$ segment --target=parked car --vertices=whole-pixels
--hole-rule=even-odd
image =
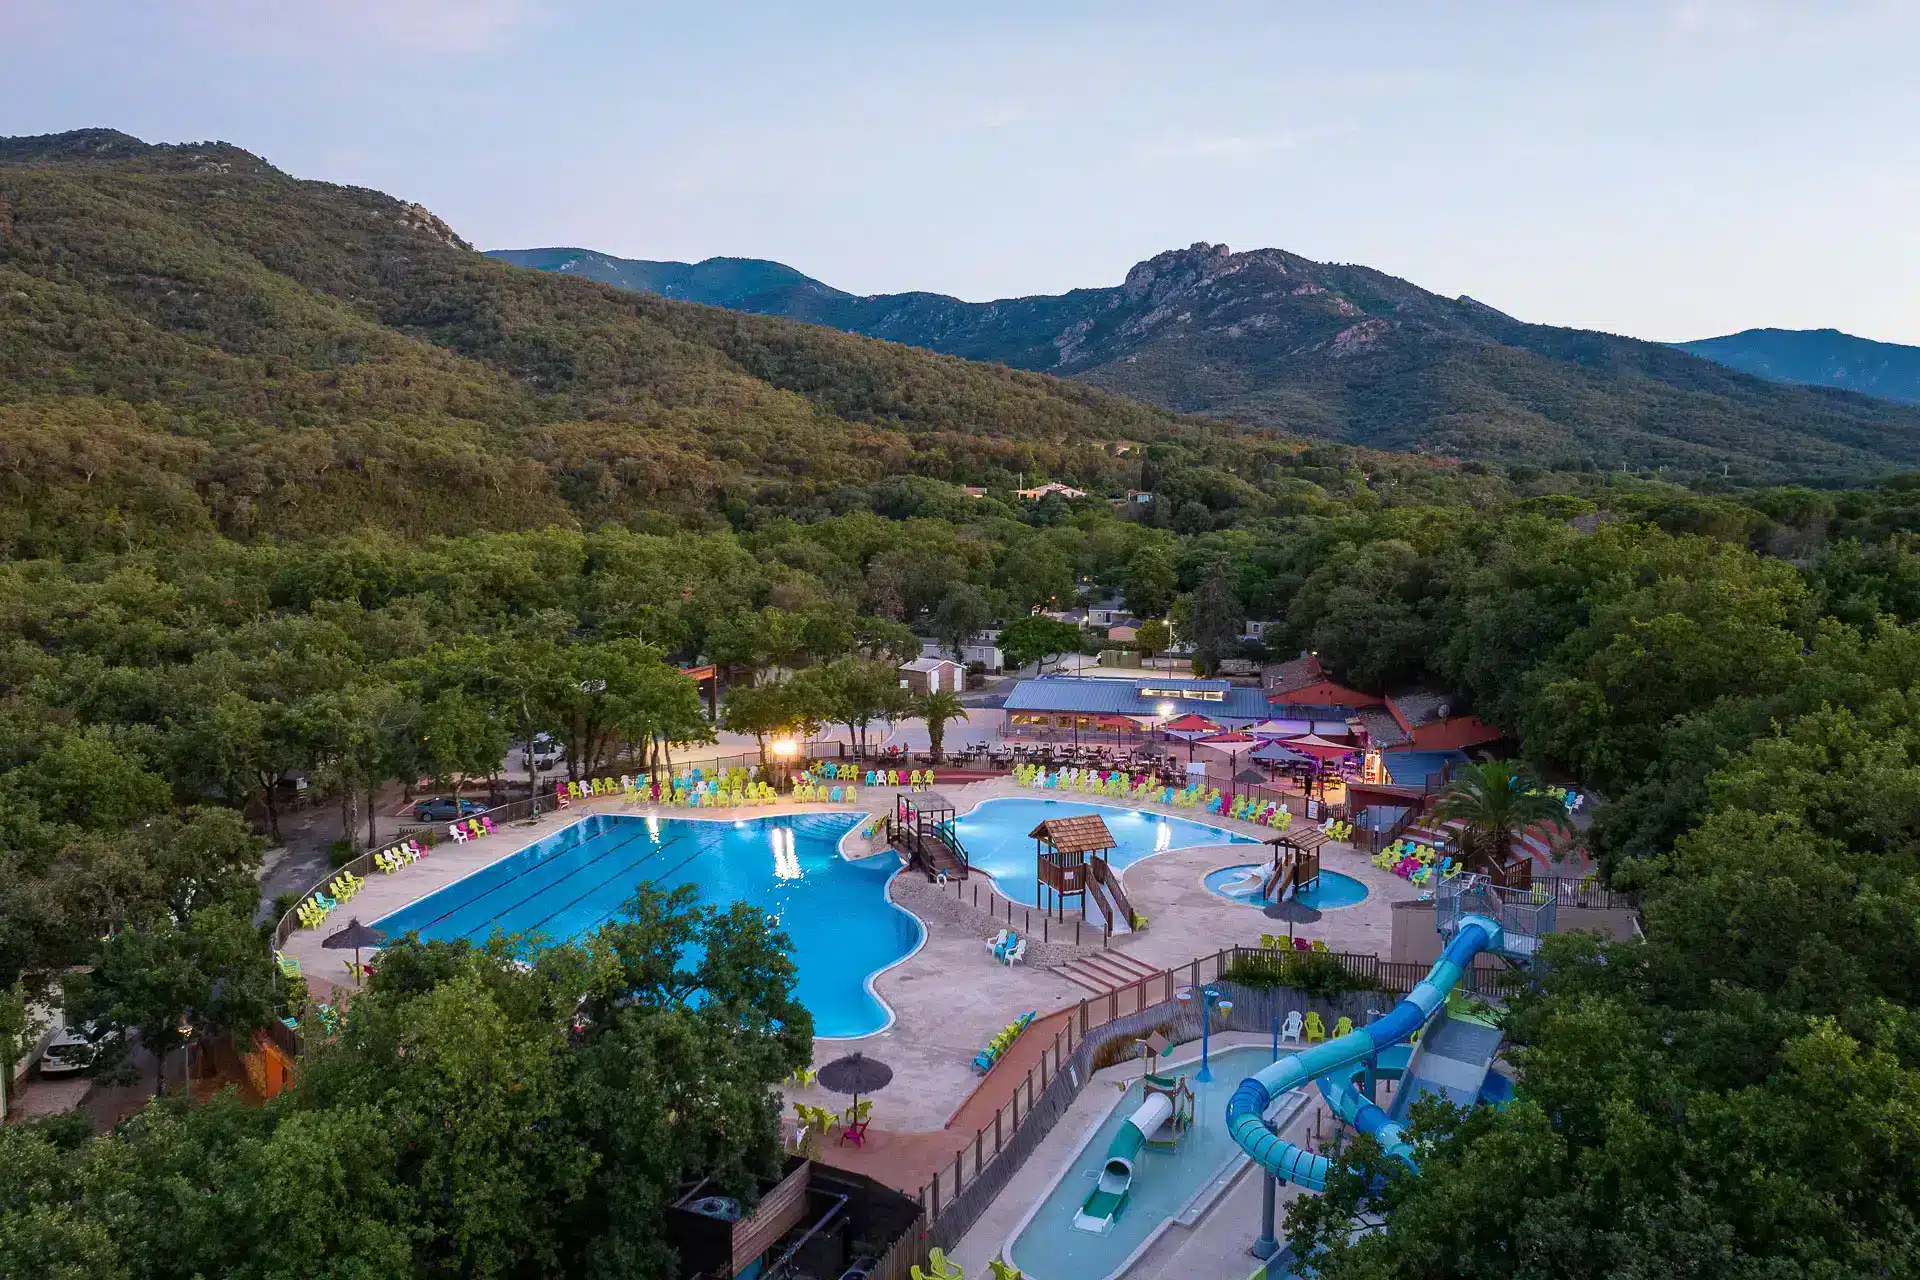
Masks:
[[[44,1078],[59,1078],[82,1073],[92,1065],[98,1049],[87,1040],[84,1028],[68,1027],[59,1033],[46,1047],[38,1064],[39,1074]]]
[[[441,796],[423,800],[417,803],[413,811],[415,819],[422,822],[429,822],[458,819],[483,813],[487,807],[478,802],[461,797]]]

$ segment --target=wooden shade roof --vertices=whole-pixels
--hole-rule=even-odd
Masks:
[[[1105,851],[1117,845],[1101,817],[1091,814],[1045,820],[1029,833],[1030,837],[1048,843],[1057,852],[1065,854],[1080,854]]]
[[[1305,852],[1315,852],[1331,842],[1331,838],[1320,828],[1308,826],[1297,832],[1289,832],[1267,840],[1266,844],[1283,848],[1290,848]]]

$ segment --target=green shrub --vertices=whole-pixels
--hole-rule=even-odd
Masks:
[[[344,866],[360,855],[352,839],[338,839],[329,844],[329,865],[336,869]]]
[[[1379,989],[1377,982],[1355,974],[1343,967],[1336,956],[1323,952],[1297,952],[1283,957],[1247,956],[1239,958],[1222,973],[1222,979],[1254,990],[1266,990],[1285,987],[1300,990],[1313,997],[1327,998],[1349,991]]]

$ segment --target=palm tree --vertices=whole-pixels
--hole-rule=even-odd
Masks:
[[[931,759],[936,765],[942,761],[944,730],[948,722],[965,718],[966,711],[957,694],[948,690],[937,690],[922,695],[914,701],[912,715],[924,721],[928,731]]]
[[[1548,825],[1564,831],[1568,829],[1565,806],[1542,790],[1536,778],[1517,762],[1491,760],[1463,766],[1455,773],[1432,813],[1435,823],[1457,822],[1462,825],[1458,841],[1464,861],[1486,864],[1495,870],[1504,869],[1512,857],[1515,834],[1537,825]]]

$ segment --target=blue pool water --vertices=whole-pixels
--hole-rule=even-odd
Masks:
[[[1243,844],[1256,845],[1261,842],[1201,823],[1143,811],[1062,800],[1009,798],[988,800],[955,820],[957,834],[968,853],[971,866],[992,874],[1002,894],[1015,901],[1038,905],[1035,844],[1029,834],[1042,820],[1094,813],[1102,818],[1118,844],[1108,858],[1116,871],[1155,853],[1202,845]]]
[[[579,939],[613,917],[643,882],[668,890],[686,883],[695,887],[702,903],[723,908],[738,902],[761,908],[791,939],[799,999],[813,1015],[816,1035],[846,1038],[870,1034],[886,1026],[889,1011],[867,988],[867,978],[913,951],[923,935],[917,918],[886,900],[884,888],[899,864],[890,857],[851,861],[838,856],[839,841],[864,814],[805,814],[731,822],[601,814],[589,817],[375,922],[391,938],[416,929],[424,940],[466,938],[481,942],[494,933],[537,934],[556,942]]]
[[[1128,1202],[1109,1234],[1101,1236],[1073,1228],[1074,1216],[1094,1187],[1115,1133],[1142,1103],[1141,1085],[1135,1080],[1012,1242],[1011,1259],[1029,1280],[1098,1280],[1111,1275],[1164,1223],[1181,1212],[1201,1188],[1214,1180],[1241,1154],[1224,1127],[1227,1100],[1243,1079],[1274,1060],[1268,1049],[1251,1046],[1212,1053],[1213,1082],[1195,1085],[1195,1124],[1172,1150],[1145,1148],[1137,1158]],[[1187,1062],[1172,1073],[1190,1078],[1199,1064]]]
[[[1308,907],[1321,910],[1349,907],[1364,901],[1369,894],[1366,886],[1355,878],[1323,868],[1315,885],[1296,894],[1295,900]],[[1234,901],[1255,905],[1264,905],[1248,892],[1230,892],[1227,886],[1244,878],[1257,864],[1247,864],[1215,870],[1205,877],[1205,885],[1210,891]]]

